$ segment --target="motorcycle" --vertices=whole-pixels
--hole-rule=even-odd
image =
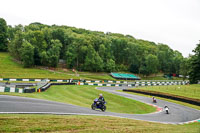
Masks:
[[[153,99],[153,103],[157,103],[156,99]]]
[[[105,107],[106,102],[103,103],[99,101],[97,100],[99,99],[95,99],[93,105],[92,103],[91,107],[94,111],[96,109],[101,109],[104,113],[106,109],[106,105]]]
[[[153,103],[157,103],[156,98],[153,97],[152,100],[153,98]]]

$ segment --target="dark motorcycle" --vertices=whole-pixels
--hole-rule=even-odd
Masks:
[[[95,99],[93,105],[92,103],[91,107],[93,110],[97,109],[101,109],[104,113],[106,109],[105,103],[106,105],[106,102],[97,101],[99,100],[97,99]]]
[[[157,103],[156,98],[154,97],[152,98],[153,102],[153,103]]]
[[[157,103],[156,99],[153,99],[153,103]]]

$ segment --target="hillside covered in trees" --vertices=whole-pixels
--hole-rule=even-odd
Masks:
[[[148,75],[159,72],[168,73],[184,73],[186,60],[179,51],[175,51],[171,49],[168,45],[162,44],[157,44],[153,42],[134,38],[134,37],[130,35],[126,35],[115,33],[107,33],[96,31],[92,31],[74,27],[53,25],[51,26],[39,23],[32,23],[26,26],[18,25],[13,27],[11,26],[7,26],[5,19],[0,19],[1,34],[0,39],[3,43],[0,44],[0,51],[9,51],[12,56],[23,63],[25,67],[31,67],[37,65],[42,66],[46,66],[57,67],[58,65],[59,59],[63,59],[66,62],[67,68],[74,68],[80,71],[84,71],[99,72],[104,71],[108,72],[119,71],[128,71],[145,75],[149,76]]]

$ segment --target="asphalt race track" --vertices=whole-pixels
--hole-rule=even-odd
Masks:
[[[166,105],[169,107],[169,114],[167,114],[163,111],[162,110],[158,112],[147,114],[127,114],[117,113],[107,112],[103,112],[96,110],[92,110],[90,107],[86,108],[74,105],[56,102],[31,98],[29,98],[14,96],[0,95],[0,113],[21,113],[30,114],[50,114],[71,115],[91,115],[110,116],[126,118],[140,120],[156,122],[163,123],[177,124],[181,124],[191,122],[200,119],[200,111],[198,110],[177,104],[157,99],[157,103],[154,104],[155,105],[162,108]],[[142,103],[152,104],[152,99],[151,98],[135,95],[125,93],[116,91],[116,90],[120,89],[124,89],[127,87],[97,87],[97,90],[98,89],[118,95],[139,101],[144,102]],[[91,101],[91,105],[92,103],[94,101]]]

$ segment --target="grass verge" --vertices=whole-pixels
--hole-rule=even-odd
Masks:
[[[200,123],[195,123],[180,125],[173,125],[163,124],[148,122],[141,121],[121,118],[96,116],[69,116],[47,115],[27,115],[5,114],[1,114],[0,117],[0,132],[56,132],[62,133],[71,132],[77,133],[75,132],[84,133],[108,133],[112,132],[119,133],[132,133],[130,132],[139,133],[193,133],[199,133],[200,131]]]
[[[107,103],[107,111],[121,113],[140,114],[150,113],[156,111],[156,108],[153,107],[143,103],[130,99],[126,98],[116,95],[106,92],[95,89],[95,86],[84,86],[70,85],[66,85],[68,86],[62,85],[64,86],[54,86],[50,87],[47,91],[40,93],[21,93],[23,94],[15,93],[0,93],[1,94],[15,95],[17,96],[30,97],[34,98],[43,99],[60,102],[72,104],[76,105],[90,108],[92,103],[95,98],[97,98],[100,93],[102,93]]]
[[[150,86],[142,87],[132,88],[134,89],[138,89],[147,90],[161,92],[171,94],[180,95],[178,96],[183,96],[191,98],[200,99],[200,84],[195,84],[193,85],[180,85],[164,86]]]

